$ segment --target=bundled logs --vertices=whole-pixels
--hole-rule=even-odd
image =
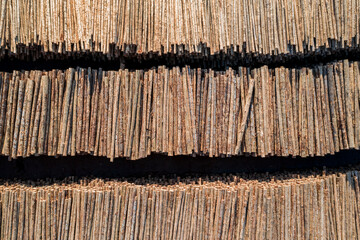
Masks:
[[[120,62],[120,70],[116,71],[78,67],[61,70],[0,72],[0,155],[12,158],[35,156],[72,156],[83,154],[108,157],[112,162],[116,158],[140,159],[155,153],[163,154],[220,157],[241,155],[310,157],[332,154],[342,149],[360,149],[360,68],[357,55],[360,49],[360,1],[356,0],[227,0],[221,1],[157,0],[0,0],[0,59],[7,61],[4,69],[16,69],[11,65],[40,59],[46,70],[71,60],[68,66],[77,66],[79,58],[88,63]],[[0,239],[239,239],[360,239],[360,172],[355,168],[328,173],[312,172],[276,174],[230,175],[180,178],[162,177],[105,180],[68,178],[62,181],[51,179],[34,181],[0,180]],[[300,61],[302,67],[293,68]]]
[[[52,52],[63,53],[73,51],[96,51],[111,55],[116,48],[125,53],[133,49],[128,45],[135,45],[137,53],[204,53],[204,47],[209,48],[211,54],[221,51],[242,51],[245,45],[247,53],[273,54],[292,53],[303,53],[307,51],[314,51],[321,47],[336,49],[346,47],[358,47],[360,42],[359,28],[360,24],[360,3],[356,0],[330,0],[326,1],[316,0],[227,0],[223,1],[211,0],[194,1],[184,0],[171,0],[167,1],[145,0],[140,1],[124,0],[96,0],[92,1],[82,0],[50,0],[46,1],[40,0],[29,1],[21,0],[10,1],[2,0],[0,4],[0,46],[4,49],[9,49],[16,54],[18,45],[27,46],[40,45],[40,52]],[[27,53],[28,49],[23,49],[21,54]]]
[[[360,239],[360,212],[359,171],[353,170],[346,172],[339,171],[335,174],[306,174],[298,175],[292,174],[263,176],[259,174],[250,179],[237,175],[212,176],[203,178],[139,178],[132,181],[127,179],[116,180],[84,179],[77,181],[69,179],[61,182],[48,180],[33,182],[3,182],[0,186],[0,231],[1,239],[160,239]]]
[[[49,72],[27,71],[0,74],[0,146],[1,154],[14,158],[33,155],[64,156],[85,153],[111,158],[124,157],[134,159],[144,158],[154,152],[171,155],[192,155],[227,156],[247,154],[258,156],[321,156],[334,153],[342,149],[359,148],[360,144],[360,86],[359,63],[345,60],[312,68],[291,69],[282,67],[271,69],[265,66],[257,69],[240,68],[235,70],[218,71],[175,67],[171,69],[160,67],[144,71],[136,70],[102,71],[102,69],[83,69],[53,70]]]

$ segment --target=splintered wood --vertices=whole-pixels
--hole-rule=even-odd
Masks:
[[[136,46],[136,53],[199,53],[204,54],[204,47],[209,49],[211,54],[221,51],[242,51],[245,45],[247,53],[271,54],[312,52],[321,47],[330,48],[334,50],[346,47],[359,47],[360,39],[360,2],[356,0],[329,0],[325,1],[317,0],[312,1],[304,0],[225,0],[221,1],[213,0],[192,1],[186,0],[170,0],[166,1],[146,0],[139,1],[125,0],[96,0],[92,1],[78,0],[50,0],[46,1],[38,0],[31,1],[19,0],[13,1],[1,0],[0,5],[0,46],[14,53],[27,54],[31,51],[64,53],[74,51],[87,51],[100,52],[111,55],[116,49],[126,53],[133,50],[129,46]],[[35,46],[40,48],[31,49],[27,48],[19,50],[16,46]]]
[[[0,239],[98,239],[233,239],[359,239],[360,227],[359,210],[360,200],[359,183],[360,173],[356,170],[346,172],[339,172],[335,174],[306,174],[302,175],[288,174],[269,176],[253,175],[256,179],[234,175],[213,176],[203,178],[151,178],[111,180],[87,179],[76,181],[69,179],[61,182],[48,180],[36,182],[3,182],[0,186]]]
[[[83,69],[53,70],[49,72],[27,71],[0,74],[0,153],[13,158],[35,155],[66,156],[86,153],[98,156],[105,156],[111,159],[122,157],[133,159],[143,158],[154,152],[171,155],[207,155],[211,157],[240,155],[269,156],[322,156],[335,153],[343,149],[360,149],[360,75],[358,62],[351,62],[345,60],[311,68],[294,69],[281,67],[270,70],[267,66],[255,69],[241,68],[234,70],[218,71],[175,67],[170,69],[161,66],[148,70],[134,70],[104,71],[100,69]]]

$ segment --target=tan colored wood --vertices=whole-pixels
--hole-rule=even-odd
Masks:
[[[245,127],[248,118],[249,110],[250,106],[252,102],[253,91],[254,89],[255,82],[252,78],[252,81],[250,81],[250,84],[246,98],[244,110],[242,119],[241,123],[240,128],[238,131],[237,139],[237,144],[235,149],[235,153],[239,153],[243,136],[244,135]]]

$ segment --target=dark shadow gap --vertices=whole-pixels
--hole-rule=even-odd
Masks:
[[[70,176],[83,177],[115,178],[126,177],[145,177],[149,175],[168,175],[175,174],[180,176],[191,174],[198,174],[202,175],[207,174],[244,173],[260,173],[286,171],[295,171],[316,169],[320,171],[323,167],[330,168],[336,168],[347,167],[351,165],[356,165],[360,163],[360,150],[344,150],[334,155],[327,155],[323,157],[294,158],[288,157],[270,157],[266,158],[241,156],[225,158],[193,157],[189,156],[176,156],[172,157],[156,154],[151,155],[147,158],[134,161],[128,160],[121,158],[110,162],[106,157],[96,157],[89,155],[85,155],[73,157],[61,157],[57,158],[44,156],[15,159],[9,162],[7,157],[0,157],[0,179],[36,179],[53,178],[62,179]]]
[[[360,47],[329,48],[321,47],[314,50],[303,53],[277,54],[268,55],[252,53],[247,53],[245,48],[240,51],[234,51],[230,50],[211,55],[207,54],[208,50],[200,54],[188,53],[176,54],[172,53],[162,54],[153,53],[143,54],[138,54],[135,52],[125,53],[119,50],[118,52],[109,54],[104,54],[100,52],[68,52],[62,53],[46,52],[48,53],[40,52],[41,46],[35,46],[27,47],[26,51],[19,46],[18,54],[10,53],[9,50],[0,50],[0,71],[5,71],[10,72],[14,70],[45,70],[74,68],[79,66],[85,68],[89,67],[94,68],[101,68],[104,70],[119,70],[119,68],[126,68],[130,70],[143,69],[143,70],[161,66],[165,66],[169,68],[177,66],[179,67],[188,66],[192,68],[198,68],[218,70],[224,70],[230,68],[236,69],[241,66],[244,67],[257,68],[266,65],[270,68],[274,68],[282,66],[290,68],[296,68],[307,67],[347,59],[351,61],[360,61]]]

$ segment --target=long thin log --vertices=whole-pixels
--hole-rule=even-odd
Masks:
[[[66,87],[64,97],[63,107],[62,111],[60,127],[60,138],[58,150],[58,154],[63,154],[64,152],[65,146],[67,125],[68,117],[69,113],[70,97],[72,87],[72,83],[74,74],[74,69],[70,69],[68,72],[66,82]]]
[[[254,79],[251,79],[249,86],[244,109],[241,122],[240,128],[238,131],[237,138],[237,142],[235,150],[235,153],[239,153],[240,152],[241,144],[243,137],[245,129],[245,126],[247,122],[249,114],[249,110],[252,102],[252,98],[254,89],[255,81]]]

